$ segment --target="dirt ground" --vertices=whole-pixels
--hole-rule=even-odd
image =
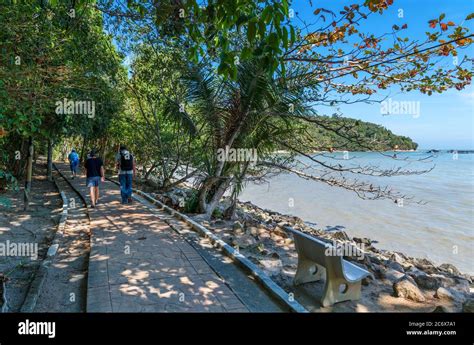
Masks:
[[[35,165],[32,186],[32,191],[30,207],[27,211],[23,211],[23,188],[16,192],[9,192],[0,194],[3,202],[0,203],[0,243],[6,244],[11,243],[17,244],[22,243],[37,245],[37,258],[11,255],[0,256],[0,274],[6,278],[5,282],[8,311],[13,312],[19,311],[27,294],[31,282],[42,260],[45,256],[56,230],[62,210],[62,200],[53,182],[47,181],[45,165]]]

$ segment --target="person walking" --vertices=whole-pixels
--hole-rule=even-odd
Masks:
[[[130,153],[125,145],[121,145],[118,153],[116,156],[116,165],[118,170],[122,203],[123,204],[132,203],[132,180],[135,175],[136,171],[135,163],[133,155]]]
[[[70,168],[72,175],[72,179],[74,179],[76,177],[77,173],[77,168],[79,164],[79,156],[76,151],[75,149],[72,149],[70,154],[68,155],[68,159],[70,164]]]
[[[91,150],[89,157],[86,161],[85,165],[86,173],[86,181],[87,185],[90,189],[91,208],[95,208],[96,205],[99,199],[99,188],[100,182],[105,182],[105,172],[103,162],[96,154],[95,150]]]

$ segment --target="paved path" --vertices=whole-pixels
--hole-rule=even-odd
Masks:
[[[58,240],[59,247],[56,254],[51,258],[51,262],[46,272],[35,307],[33,312],[84,312],[86,308],[87,271],[90,246],[89,233],[89,220],[86,207],[78,197],[74,191],[60,176],[55,170],[54,172],[54,178],[60,189],[64,192],[69,204],[67,220],[63,232],[55,235],[55,239]]]
[[[120,200],[120,193],[117,186],[108,181],[101,184],[101,196],[96,209],[89,209],[91,220],[91,251],[89,264],[87,298],[87,312],[246,312],[250,310],[223,280],[211,268],[196,249],[162,220],[170,215],[150,211],[148,207],[136,201],[130,205],[121,205]],[[83,176],[70,181],[86,198],[86,202],[90,203],[85,183],[85,178]],[[67,165],[56,164],[58,168],[68,177]]]

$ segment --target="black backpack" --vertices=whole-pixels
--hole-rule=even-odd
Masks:
[[[120,169],[126,171],[128,171],[133,170],[133,156],[127,150],[125,155],[122,150],[120,153],[121,160],[120,161]]]

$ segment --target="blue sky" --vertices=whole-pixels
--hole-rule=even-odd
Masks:
[[[451,90],[443,94],[436,94],[429,96],[416,92],[403,94],[394,89],[385,94],[393,100],[412,101],[420,101],[420,117],[415,117],[408,115],[395,115],[383,116],[380,111],[380,104],[356,104],[341,106],[340,109],[345,116],[380,124],[398,134],[408,136],[418,143],[420,148],[459,149],[474,149],[474,90],[472,86],[462,91]],[[382,15],[374,14],[359,27],[366,32],[383,33],[389,31],[393,24],[401,25],[408,24],[408,29],[404,31],[404,35],[411,38],[423,40],[425,36],[425,32],[430,30],[428,26],[428,20],[436,18],[442,13],[446,14],[445,21],[453,20],[457,25],[461,23],[468,14],[474,12],[474,0],[395,0],[393,5]],[[313,8],[308,0],[293,0],[291,7],[301,18],[310,22],[314,22],[313,10],[320,7],[331,9],[337,13],[346,5],[358,2],[357,1],[313,0]],[[463,51],[470,57],[474,57],[474,46]],[[474,19],[463,24],[473,30]],[[403,9],[403,18],[398,17],[398,9]]]
[[[416,91],[403,94],[394,87],[381,95],[388,97],[395,101],[420,101],[420,116],[416,117],[408,115],[395,115],[383,116],[380,111],[380,104],[371,104],[359,103],[338,107],[343,115],[382,125],[397,134],[408,136],[418,143],[420,149],[474,149],[474,88],[471,86],[461,91],[450,90],[443,94],[435,94],[431,96],[424,95]],[[390,31],[393,24],[401,25],[408,24],[408,29],[403,31],[403,36],[424,41],[426,32],[431,30],[428,25],[428,20],[438,18],[441,13],[446,13],[445,21],[452,21],[458,24],[462,23],[466,16],[474,11],[474,0],[394,0],[394,4],[381,15],[373,13],[359,28],[362,32],[383,33]],[[291,9],[298,13],[298,17],[310,23],[315,23],[314,9],[322,7],[338,13],[345,6],[354,3],[362,3],[362,0],[292,0]],[[474,57],[474,47],[472,46],[462,51],[470,57]],[[463,23],[474,33],[474,19]],[[294,18],[294,25],[301,25],[301,20]],[[403,9],[403,18],[398,18],[399,9]],[[125,64],[129,65],[131,56],[127,56]],[[452,63],[452,57],[447,57],[446,63]],[[323,113],[331,114],[336,110],[330,110]],[[314,28],[320,27],[318,23]]]

